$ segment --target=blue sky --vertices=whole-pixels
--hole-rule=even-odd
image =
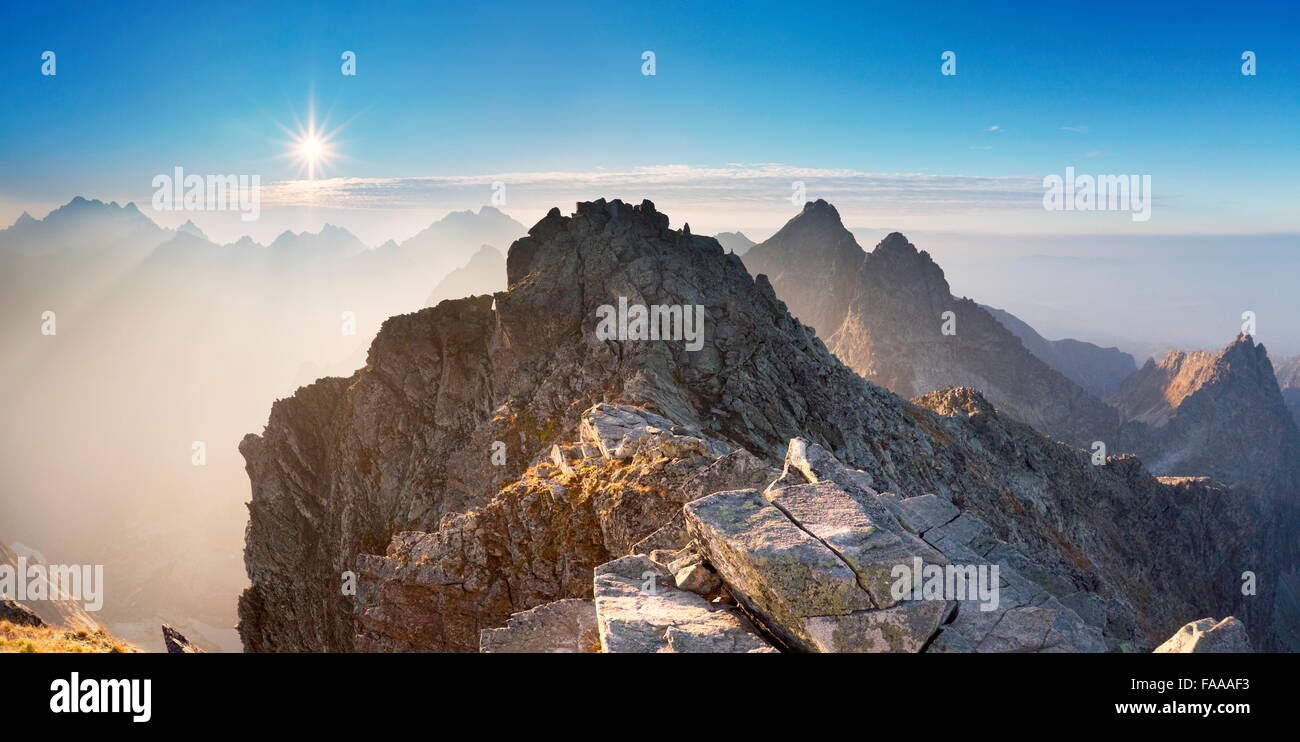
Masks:
[[[148,202],[151,177],[180,165],[193,173],[260,173],[264,184],[298,178],[283,128],[306,118],[310,103],[337,133],[329,175],[369,179],[470,178],[453,186],[417,190],[399,203],[323,201],[325,208],[292,210],[297,224],[362,218],[358,211],[400,207],[416,216],[385,215],[407,233],[430,213],[484,204],[491,193],[483,178],[510,173],[526,197],[516,203],[522,222],[575,197],[666,198],[681,216],[709,227],[768,229],[789,217],[790,172],[803,172],[812,198],[829,172],[966,176],[960,198],[940,193],[900,199],[892,181],[853,176],[835,186],[847,222],[961,231],[1232,233],[1294,231],[1300,100],[1300,10],[1288,3],[1231,6],[1189,3],[1147,8],[1129,4],[1010,4],[788,3],[393,3],[214,3],[196,11],[174,3],[54,3],[10,4],[0,42],[0,221],[9,222],[25,207],[37,214],[76,195]],[[1112,214],[1089,220],[999,205],[997,192],[1023,193],[1025,185],[1070,166],[1100,173],[1150,173],[1157,198],[1156,218],[1142,226]],[[670,166],[688,166],[688,184],[674,189],[674,174],[585,182],[579,176]],[[757,180],[726,169],[733,163],[780,165]],[[58,54],[58,76],[40,76],[40,54],[48,48]],[[358,53],[358,76],[340,75],[341,51]],[[1242,50],[1258,54],[1258,75],[1240,75]],[[957,76],[938,74],[944,50],[957,52]],[[641,75],[643,50],[656,52],[656,76]]]

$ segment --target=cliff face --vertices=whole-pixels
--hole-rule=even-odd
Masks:
[[[1171,351],[1157,364],[1153,359],[1124,383],[1113,400],[1124,418],[1127,436],[1144,462],[1156,473],[1195,472],[1231,484],[1236,491],[1258,501],[1269,526],[1260,532],[1264,559],[1257,571],[1276,582],[1276,612],[1279,617],[1278,641],[1292,651],[1300,651],[1300,431],[1288,408],[1264,346],[1243,334],[1217,354]]]
[[[859,471],[865,486],[907,498],[930,493],[986,522],[991,536],[1015,549],[1018,570],[1100,631],[1109,649],[1153,647],[1190,619],[1234,613],[1262,639],[1272,630],[1272,600],[1246,601],[1237,590],[1241,570],[1260,561],[1257,503],[1204,480],[1158,481],[1130,457],[1091,466],[1085,453],[1053,442],[1005,416],[972,390],[937,391],[912,404],[866,381],[831,355],[812,331],[791,317],[764,277],[754,278],[713,240],[673,230],[652,203],[583,202],[569,218],[554,210],[509,249],[506,292],[454,301],[388,320],[371,347],[366,367],[347,379],[323,379],[274,404],[266,430],[241,443],[253,489],[245,559],[252,585],[240,599],[241,635],[248,651],[474,650],[480,629],[505,625],[510,614],[563,598],[591,598],[593,568],[613,557],[682,546],[681,506],[719,491],[761,487],[776,477],[790,440],[799,437]],[[633,304],[705,306],[704,347],[688,352],[683,341],[601,340],[594,333],[598,308],[622,297]],[[360,582],[355,596],[342,589],[344,572],[355,572]]]
[[[925,251],[919,251],[900,234],[890,234],[869,253],[863,252],[830,205],[820,201],[810,204],[769,241],[756,246],[744,257],[749,270],[769,276],[777,293],[800,319],[814,325],[833,353],[862,376],[906,398],[953,386],[975,387],[1000,410],[1049,435],[1082,447],[1100,439],[1113,444],[1118,418],[1109,407],[1026,350],[1021,341],[974,301],[953,297],[942,270]],[[945,332],[945,312],[953,312],[953,320]]]
[[[1275,368],[1278,383],[1285,401],[1298,425],[1300,425],[1300,355],[1279,360]]]

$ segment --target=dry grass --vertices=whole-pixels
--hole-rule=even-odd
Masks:
[[[97,632],[77,631],[49,627],[37,628],[16,625],[6,621],[0,621],[0,653],[134,653],[139,651],[136,647],[116,639],[102,630]]]

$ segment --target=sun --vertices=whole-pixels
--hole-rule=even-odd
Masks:
[[[297,142],[297,149],[299,158],[308,164],[313,165],[321,160],[324,154],[324,143],[318,135],[313,133],[304,137]]]
[[[318,171],[327,165],[333,153],[330,146],[330,136],[319,130],[312,124],[295,136],[292,148],[292,154],[297,160],[301,168],[305,169],[309,179],[314,179]]]

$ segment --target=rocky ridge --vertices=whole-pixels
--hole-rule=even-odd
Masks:
[[[1102,466],[1005,415],[969,388],[932,392],[910,403],[864,380],[832,356],[811,330],[792,318],[764,276],[753,278],[712,239],[673,230],[652,203],[583,202],[569,218],[554,210],[509,249],[506,292],[453,301],[387,321],[371,347],[366,366],[348,379],[324,379],[275,404],[266,430],[241,444],[253,488],[245,560],[252,585],[240,599],[240,632],[248,651],[478,650],[482,631],[508,625],[511,615],[559,600],[595,598],[597,568],[620,557],[687,548],[693,526],[683,505],[733,490],[768,493],[795,439],[857,472],[854,486],[906,501],[929,495],[961,511],[961,526],[931,525],[939,531],[882,528],[902,540],[958,560],[928,535],[969,559],[1000,560],[1030,583],[1014,608],[1039,627],[1069,626],[1058,639],[1021,643],[1031,649],[1096,648],[1097,631],[1107,649],[1151,649],[1194,615],[1238,615],[1263,639],[1272,629],[1271,601],[1245,601],[1236,588],[1242,564],[1256,560],[1256,504],[1204,479],[1159,482],[1130,457],[1114,457]],[[705,306],[705,346],[692,353],[680,342],[598,341],[593,330],[597,307],[623,298],[645,304]],[[719,567],[741,610],[766,638],[761,605]],[[835,483],[840,500],[873,503],[894,499]],[[977,650],[989,636],[956,628],[952,635]],[[355,570],[358,594],[350,596],[339,585]],[[870,610],[869,591],[846,614]]]

